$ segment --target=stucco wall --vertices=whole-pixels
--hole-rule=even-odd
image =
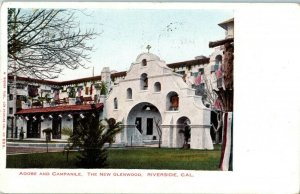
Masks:
[[[183,80],[181,75],[179,75],[166,66],[165,62],[161,60],[156,56],[150,53],[143,53],[137,57],[136,61],[132,64],[124,80],[120,81],[119,84],[114,86],[105,103],[108,117],[112,117],[124,122],[124,124],[132,124],[126,122],[134,120],[127,118],[133,107],[141,103],[149,103],[156,106],[162,118],[161,124],[165,125],[162,130],[163,136],[162,138],[164,147],[178,147],[182,142],[182,138],[179,137],[177,129],[169,127],[175,123],[171,123],[171,119],[175,122],[181,117],[188,117],[192,124],[197,125],[201,125],[210,124],[210,114],[206,113],[210,111],[202,104],[201,97],[194,96],[195,91],[188,86]],[[177,92],[179,99],[179,109],[171,112],[166,105],[169,100],[166,96],[171,92]],[[147,74],[148,78],[148,87],[145,91],[141,89],[141,74]],[[157,92],[156,93],[154,85],[156,82],[160,82],[161,86],[161,91]],[[132,88],[132,99],[127,99],[127,89]],[[114,99],[116,98],[118,102],[118,108],[114,109]],[[147,65],[143,67],[142,62],[143,58],[147,60]],[[148,117],[150,115],[139,113],[140,116]]]

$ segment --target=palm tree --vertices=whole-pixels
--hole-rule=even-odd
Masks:
[[[100,85],[100,89],[101,87],[100,91],[100,95],[106,95],[108,92],[108,88],[107,83],[106,83],[102,81]]]
[[[109,144],[113,143],[115,135],[119,133],[123,129],[120,122],[116,122],[114,118],[106,119],[102,120],[104,121],[99,122],[99,113],[95,111],[89,115],[87,115],[84,119],[80,120],[79,125],[73,130],[77,131],[70,137],[70,142],[73,142],[69,149],[75,148],[79,148],[80,154],[77,158],[78,160],[76,164],[78,167],[85,168],[101,168],[107,166],[107,159],[108,153],[106,148],[104,147],[105,143],[109,143]]]

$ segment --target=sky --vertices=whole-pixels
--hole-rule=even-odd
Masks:
[[[83,14],[80,12],[76,15],[82,29],[93,29],[101,34],[90,43],[94,45],[94,51],[90,54],[91,60],[85,64],[89,69],[80,68],[76,70],[65,69],[56,80],[68,80],[92,76],[94,66],[94,75],[100,75],[101,71],[103,67],[110,67],[110,70],[123,71],[127,71],[136,58],[140,53],[147,52],[147,45],[151,46],[150,52],[157,55],[168,64],[169,63],[191,60],[200,55],[208,56],[213,51],[208,48],[208,42],[225,38],[225,31],[217,25],[222,22],[233,17],[233,10],[229,10],[187,9],[183,10],[177,9],[115,9],[101,8],[103,9],[84,9]]]

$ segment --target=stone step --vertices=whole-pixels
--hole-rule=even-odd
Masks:
[[[159,142],[159,140],[143,140],[143,144],[146,145],[152,145],[160,143]]]

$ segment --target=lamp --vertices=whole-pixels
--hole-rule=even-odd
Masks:
[[[35,116],[31,117],[34,119],[32,120],[36,120],[36,117]]]
[[[71,114],[68,114],[68,116],[71,120],[73,118]]]
[[[44,116],[43,115],[40,117],[42,121],[43,119],[44,121]]]
[[[27,122],[29,120],[30,119],[26,116],[25,118]]]
[[[50,119],[53,119],[53,116],[51,115],[50,114],[48,118]]]
[[[83,119],[86,117],[82,114],[80,114],[80,117]]]
[[[59,113],[58,117],[62,118],[62,115],[60,114]]]

